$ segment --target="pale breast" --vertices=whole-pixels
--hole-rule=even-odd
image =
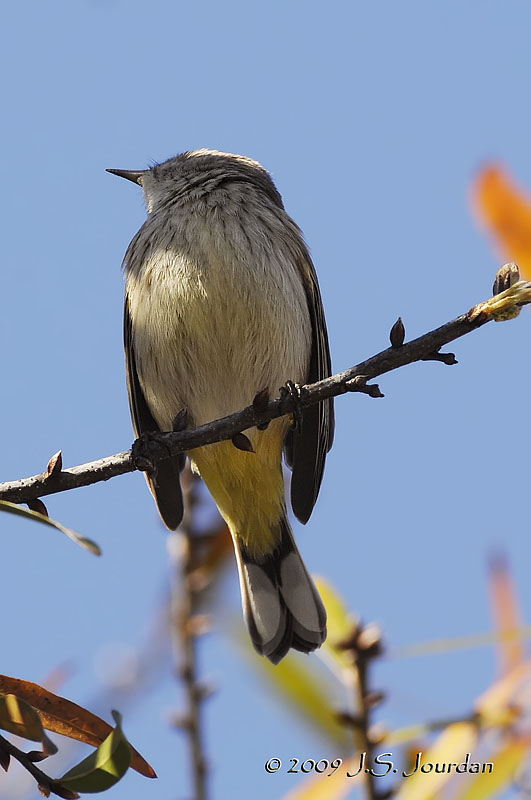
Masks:
[[[287,248],[280,242],[273,248],[264,236],[255,248],[251,248],[240,226],[228,237],[225,223],[221,229],[214,225],[195,232],[193,248],[175,238],[158,248],[152,241],[141,268],[128,273],[127,285],[133,328],[133,342],[140,381],[150,409],[162,429],[169,429],[177,410],[186,406],[194,424],[200,424],[233,412],[249,404],[257,391],[267,386],[274,397],[286,381],[304,382],[309,364],[311,329],[306,298],[301,278]]]

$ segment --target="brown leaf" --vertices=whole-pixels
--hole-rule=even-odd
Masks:
[[[0,693],[13,693],[32,705],[38,712],[44,728],[82,742],[98,747],[113,730],[112,726],[94,714],[73,702],[49,692],[42,687],[34,683],[11,677],[0,675]],[[135,749],[131,747],[132,751],[131,766],[142,775],[152,778],[156,777],[154,770]]]
[[[62,451],[60,450],[52,456],[49,461],[47,467],[46,473],[48,477],[59,475],[62,470]]]

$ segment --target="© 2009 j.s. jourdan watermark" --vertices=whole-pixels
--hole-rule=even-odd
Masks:
[[[417,774],[444,773],[492,773],[494,769],[494,762],[471,762],[471,753],[466,754],[463,762],[437,762],[423,761],[423,752],[417,752],[413,765],[408,769],[400,772],[405,779]],[[392,773],[397,774],[399,770],[395,765],[392,753],[384,753],[374,756],[372,765],[367,761],[367,752],[361,752],[359,762],[355,769],[346,771],[346,777],[353,778],[363,772],[374,777],[384,777]],[[316,772],[320,774],[325,773],[329,776],[335,773],[343,764],[343,759],[339,758],[332,760],[322,759],[318,761],[311,759],[301,760],[297,758],[289,758],[290,768],[285,771],[289,773],[305,773]],[[278,772],[282,769],[282,760],[275,757],[268,759],[265,765],[265,771],[271,774]]]

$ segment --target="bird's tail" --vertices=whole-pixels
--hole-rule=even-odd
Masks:
[[[279,521],[280,531],[279,542],[274,551],[263,557],[254,557],[242,542],[234,535],[244,616],[255,650],[276,664],[284,657],[291,647],[307,654],[319,647],[326,639],[326,612],[318,592],[303,562],[294,540],[288,521],[285,516]]]

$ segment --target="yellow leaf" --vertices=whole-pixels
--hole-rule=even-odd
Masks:
[[[352,669],[352,664],[345,651],[335,646],[347,638],[359,621],[355,616],[349,614],[341,598],[331,584],[323,578],[313,577],[326,609],[327,615],[327,637],[321,652],[332,657],[341,669]]]
[[[361,773],[349,778],[346,773],[356,773],[360,765],[360,754],[347,760],[342,761],[341,765],[334,771],[332,764],[341,759],[332,761],[330,768],[325,770],[322,774],[313,776],[301,782],[295,789],[285,796],[284,800],[342,800],[348,797],[354,787],[359,787],[362,779]]]
[[[44,753],[48,755],[57,753],[57,747],[45,734],[41,720],[35,708],[24,700],[12,693],[0,693],[0,728],[28,740],[42,742]]]
[[[468,722],[450,724],[436,740],[434,744],[426,753],[422,753],[420,764],[436,764],[463,763],[465,754],[471,752],[478,738],[478,729],[475,724]],[[446,772],[436,773],[432,771],[426,774],[420,770],[409,777],[404,777],[396,796],[397,800],[428,800],[440,792],[448,780],[452,777],[452,773]]]
[[[462,794],[457,794],[456,800],[481,800],[493,796],[499,797],[502,790],[509,784],[514,782],[519,768],[526,757],[528,752],[528,744],[520,742],[512,742],[494,754],[487,760],[495,765],[492,774],[488,771],[478,773],[470,780],[466,789]]]
[[[317,732],[322,736],[327,737],[334,745],[339,746],[342,750],[351,744],[351,736],[337,718],[338,709],[332,702],[324,688],[326,681],[316,668],[311,666],[314,661],[291,652],[276,666],[257,656],[253,659],[258,668],[263,672],[275,688],[279,692],[301,713],[314,724]]]
[[[475,705],[483,720],[488,724],[489,720],[495,720],[508,711],[511,706],[518,705],[519,697],[527,691],[531,677],[531,662],[526,662],[517,666],[508,674],[495,683],[485,692],[480,696]]]

